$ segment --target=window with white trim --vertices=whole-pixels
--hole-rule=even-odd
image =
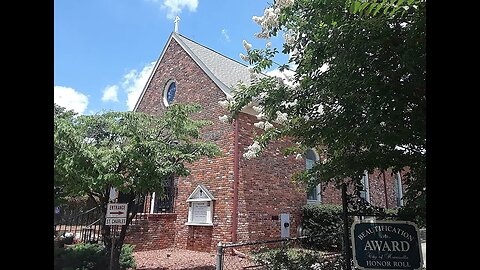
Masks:
[[[310,188],[307,193],[307,202],[310,203],[316,203],[321,202],[321,185],[319,184],[314,187]],[[318,162],[319,158],[318,154],[312,149],[310,149],[306,151],[306,169],[308,170],[312,169],[315,163]]]
[[[366,170],[363,175],[361,180],[362,188],[360,191],[360,197],[364,199],[368,202],[370,202],[369,184],[368,172]]]
[[[187,200],[188,205],[189,203],[188,221],[185,225],[206,226],[213,226],[213,207],[215,199],[211,193],[202,185],[198,185],[192,193]]]
[[[176,91],[176,82],[173,80],[169,80],[165,86],[163,93],[163,100],[164,104],[166,107],[170,106],[173,102],[175,97]]]
[[[401,176],[399,172],[398,171],[395,175],[395,191],[397,207],[401,207],[404,205],[403,198],[403,193]]]

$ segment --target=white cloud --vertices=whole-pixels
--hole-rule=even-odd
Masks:
[[[222,28],[221,33],[224,37],[227,42],[230,42],[230,38],[228,34],[228,30],[227,29],[223,29]]]
[[[198,5],[198,0],[147,0],[149,1],[157,3],[161,1],[162,1],[161,6],[162,9],[168,9],[167,18],[170,19],[174,19],[176,15],[180,14],[184,8],[188,8],[191,12],[195,12]]]
[[[279,69],[276,69],[266,72],[266,75],[270,76],[274,76],[282,79],[284,83],[290,86],[293,86],[294,84],[294,79],[295,71],[285,69],[284,71],[280,71]]]
[[[88,104],[88,97],[84,94],[74,89],[69,87],[59,86],[54,86],[54,103],[55,103],[69,110],[72,110],[80,114],[83,114]]]
[[[151,62],[144,67],[140,72],[134,69],[129,71],[128,73],[124,75],[121,85],[124,90],[127,94],[127,106],[129,110],[133,110],[138,99],[155,65],[155,62]]]
[[[103,91],[102,101],[107,102],[107,101],[118,102],[118,93],[119,87],[116,85],[108,85]]]

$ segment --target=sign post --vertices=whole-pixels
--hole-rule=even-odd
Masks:
[[[353,249],[353,255],[355,266],[359,269],[394,269],[398,270],[407,269],[421,269],[422,263],[421,245],[417,226],[413,223],[405,221],[377,221],[375,222],[355,222],[351,228],[351,234]]]
[[[107,206],[106,220],[105,225],[110,226],[111,226],[110,229],[112,240],[111,252],[110,257],[110,270],[112,270],[113,256],[113,252],[115,247],[116,233],[116,229],[113,229],[112,225],[126,225],[126,222],[128,210],[128,203],[108,203]]]

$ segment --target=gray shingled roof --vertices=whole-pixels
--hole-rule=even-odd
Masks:
[[[201,68],[208,73],[209,70],[215,78],[217,78],[220,83],[216,82],[223,91],[230,94],[232,87],[236,85],[238,81],[241,81],[248,86],[251,82],[250,73],[247,66],[237,61],[223,55],[183,36],[177,33],[173,33],[173,35],[186,50],[190,49],[190,53],[197,57],[205,66]]]

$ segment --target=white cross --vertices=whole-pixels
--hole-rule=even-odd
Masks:
[[[178,23],[180,20],[179,16],[176,16],[174,21],[175,25],[174,28],[174,32],[178,33]]]

